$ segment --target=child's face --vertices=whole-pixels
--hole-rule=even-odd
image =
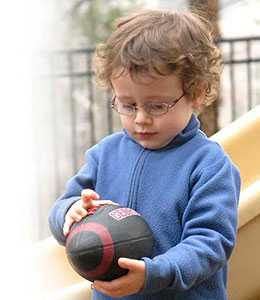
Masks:
[[[112,80],[112,84],[116,98],[116,101],[119,101],[125,105],[127,104],[136,105],[138,109],[135,116],[128,116],[120,114],[120,117],[123,128],[125,128],[131,137],[135,139],[139,144],[148,149],[158,149],[165,146],[179,133],[185,128],[191,117],[193,111],[194,103],[189,100],[185,94],[174,107],[170,108],[168,112],[160,116],[150,116],[142,107],[145,103],[152,102],[161,103],[163,102],[170,103],[174,100],[179,98],[183,93],[182,84],[179,78],[174,74],[156,78],[150,78],[143,76],[141,82],[137,82],[132,80],[129,74],[124,74],[119,77]]]

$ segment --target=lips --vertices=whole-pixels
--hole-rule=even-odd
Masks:
[[[152,135],[157,133],[154,132],[136,132],[136,134],[147,135]]]
[[[143,139],[147,139],[153,137],[158,133],[154,132],[135,132],[135,135],[139,138]]]

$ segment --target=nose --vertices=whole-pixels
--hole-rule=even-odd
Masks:
[[[135,123],[139,125],[146,124],[151,124],[152,122],[152,117],[146,112],[145,111],[145,110],[138,108],[136,112],[135,119]]]

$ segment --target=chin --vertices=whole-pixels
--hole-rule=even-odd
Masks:
[[[166,144],[167,146],[169,142],[163,144],[162,142],[162,144],[152,143],[147,143],[138,141],[139,144],[144,148],[150,150],[155,150],[160,149],[166,146]]]

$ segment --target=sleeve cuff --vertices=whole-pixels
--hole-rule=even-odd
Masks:
[[[141,293],[150,293],[157,292],[168,287],[173,283],[174,279],[174,277],[172,273],[172,269],[170,263],[167,258],[162,256],[158,256],[153,259],[151,259],[147,257],[143,257],[142,259],[145,263],[146,269],[146,273],[144,287]]]
[[[77,196],[76,197],[72,197],[67,199],[62,200],[58,200],[56,204],[51,211],[49,217],[49,223],[50,229],[54,237],[59,243],[60,244],[64,246],[66,241],[66,238],[63,233],[63,228],[65,220],[65,216],[70,207],[77,201],[81,198]]]

